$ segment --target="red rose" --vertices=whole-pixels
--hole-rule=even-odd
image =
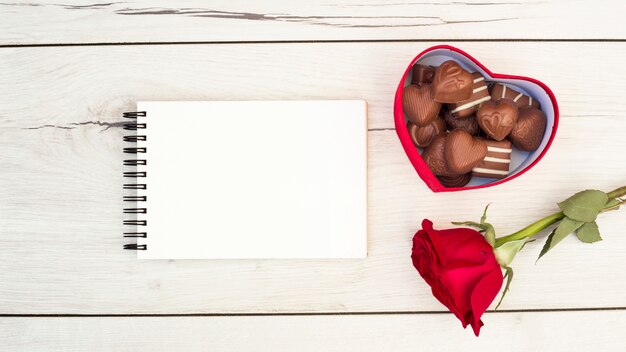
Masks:
[[[413,238],[412,258],[414,266],[426,282],[431,286],[433,295],[454,314],[462,323],[464,328],[470,323],[477,337],[483,324],[480,319],[500,290],[503,283],[503,277],[501,269],[495,257],[492,247],[479,232],[466,228],[457,228],[437,231],[433,229],[432,222],[425,219],[422,224],[423,229],[418,231]]]

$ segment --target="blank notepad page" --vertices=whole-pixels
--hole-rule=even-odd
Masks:
[[[138,251],[139,258],[170,259],[231,258],[363,258],[367,251],[367,184],[367,146],[366,103],[362,101],[234,101],[230,102],[139,102],[138,110],[147,112],[138,122],[146,124],[146,141],[137,143],[139,147],[146,147],[146,177],[147,190],[138,192],[147,194],[147,238],[137,241],[148,246],[145,251]]]

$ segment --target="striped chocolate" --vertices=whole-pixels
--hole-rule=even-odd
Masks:
[[[491,98],[494,102],[498,100],[503,98],[507,98],[513,100],[516,104],[518,108],[530,106],[537,108],[539,108],[539,102],[535,99],[530,96],[524,94],[508,86],[501,83],[495,83],[491,88]]]
[[[508,176],[509,172],[511,152],[511,142],[507,140],[499,141],[489,140],[485,140],[487,147],[487,153],[482,162],[472,169],[472,175],[477,177],[500,178],[504,178]]]
[[[479,72],[472,73],[473,79],[473,94],[469,99],[456,103],[448,105],[450,113],[457,118],[462,118],[467,117],[476,112],[480,104],[491,99],[485,79]]]

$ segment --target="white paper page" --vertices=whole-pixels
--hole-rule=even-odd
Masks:
[[[363,258],[367,252],[367,217],[366,213],[367,145],[366,102],[362,101],[239,101],[235,102],[139,102],[138,111],[148,111],[145,118],[147,141],[138,144],[147,148],[147,190],[138,192],[147,194],[147,238],[137,242],[147,244],[147,250],[138,252],[139,258],[173,259],[224,258]]]

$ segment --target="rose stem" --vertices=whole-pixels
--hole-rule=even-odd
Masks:
[[[550,215],[535,222],[526,227],[525,228],[510,235],[502,237],[496,239],[495,248],[507,242],[524,239],[532,236],[551,225],[563,219],[565,216],[562,211]],[[626,195],[626,186],[624,186],[607,193],[610,200]],[[613,205],[604,209],[603,211],[613,210],[617,207]]]
[[[608,193],[607,194],[610,200],[611,199],[618,198],[623,196],[626,195],[626,186],[625,186],[618,188]]]

